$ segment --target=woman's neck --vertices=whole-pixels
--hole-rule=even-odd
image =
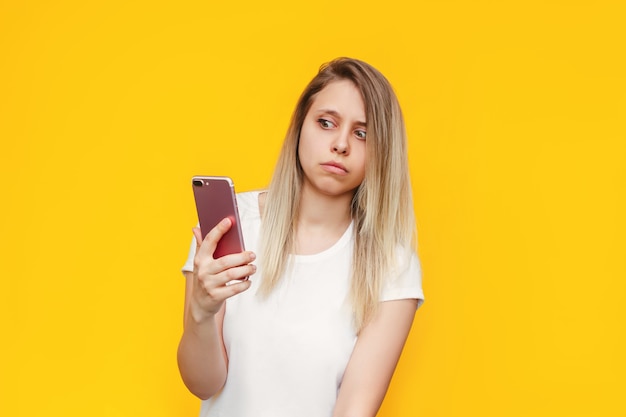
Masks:
[[[351,207],[352,195],[348,194],[340,196],[329,196],[313,192],[305,187],[303,187],[299,204],[299,211],[296,226],[296,241],[295,254],[311,254],[318,253],[331,247],[344,233],[351,221]]]

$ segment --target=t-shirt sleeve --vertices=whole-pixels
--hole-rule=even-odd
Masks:
[[[389,278],[383,287],[381,301],[387,301],[403,299],[418,299],[418,308],[422,305],[424,298],[422,287],[422,282],[421,265],[417,254],[411,251],[404,258],[404,262],[399,262],[397,270],[398,272]]]
[[[182,269],[183,272],[192,272],[193,270],[193,261],[195,256],[196,246],[196,242],[195,235],[192,239],[187,259]]]

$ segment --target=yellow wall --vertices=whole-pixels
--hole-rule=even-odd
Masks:
[[[101,1],[0,1],[0,416],[195,416],[199,404],[184,388],[176,370],[175,353],[181,326],[183,280],[179,270],[185,258],[195,216],[189,179],[194,173],[232,175],[240,192],[266,185],[295,100],[320,63],[341,55],[362,58],[379,68],[394,84],[404,109],[410,137],[410,154],[427,302],[421,310],[380,416],[624,416],[625,335],[624,297],[626,290],[626,117],[625,7],[623,1],[497,1],[475,0],[297,2]]]

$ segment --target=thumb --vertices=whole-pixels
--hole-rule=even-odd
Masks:
[[[197,243],[197,254],[200,253],[206,256],[210,256],[212,257],[218,243],[225,233],[230,229],[232,225],[232,221],[228,218],[224,218],[212,229],[207,233],[204,239],[201,238],[201,233],[194,230],[194,234],[198,233],[196,234]]]
[[[192,230],[195,239],[196,247],[196,252],[202,243],[201,231],[200,227],[193,227]]]

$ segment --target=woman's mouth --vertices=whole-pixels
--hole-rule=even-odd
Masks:
[[[325,171],[332,173],[340,175],[346,175],[348,172],[344,165],[338,162],[331,161],[320,164]]]

